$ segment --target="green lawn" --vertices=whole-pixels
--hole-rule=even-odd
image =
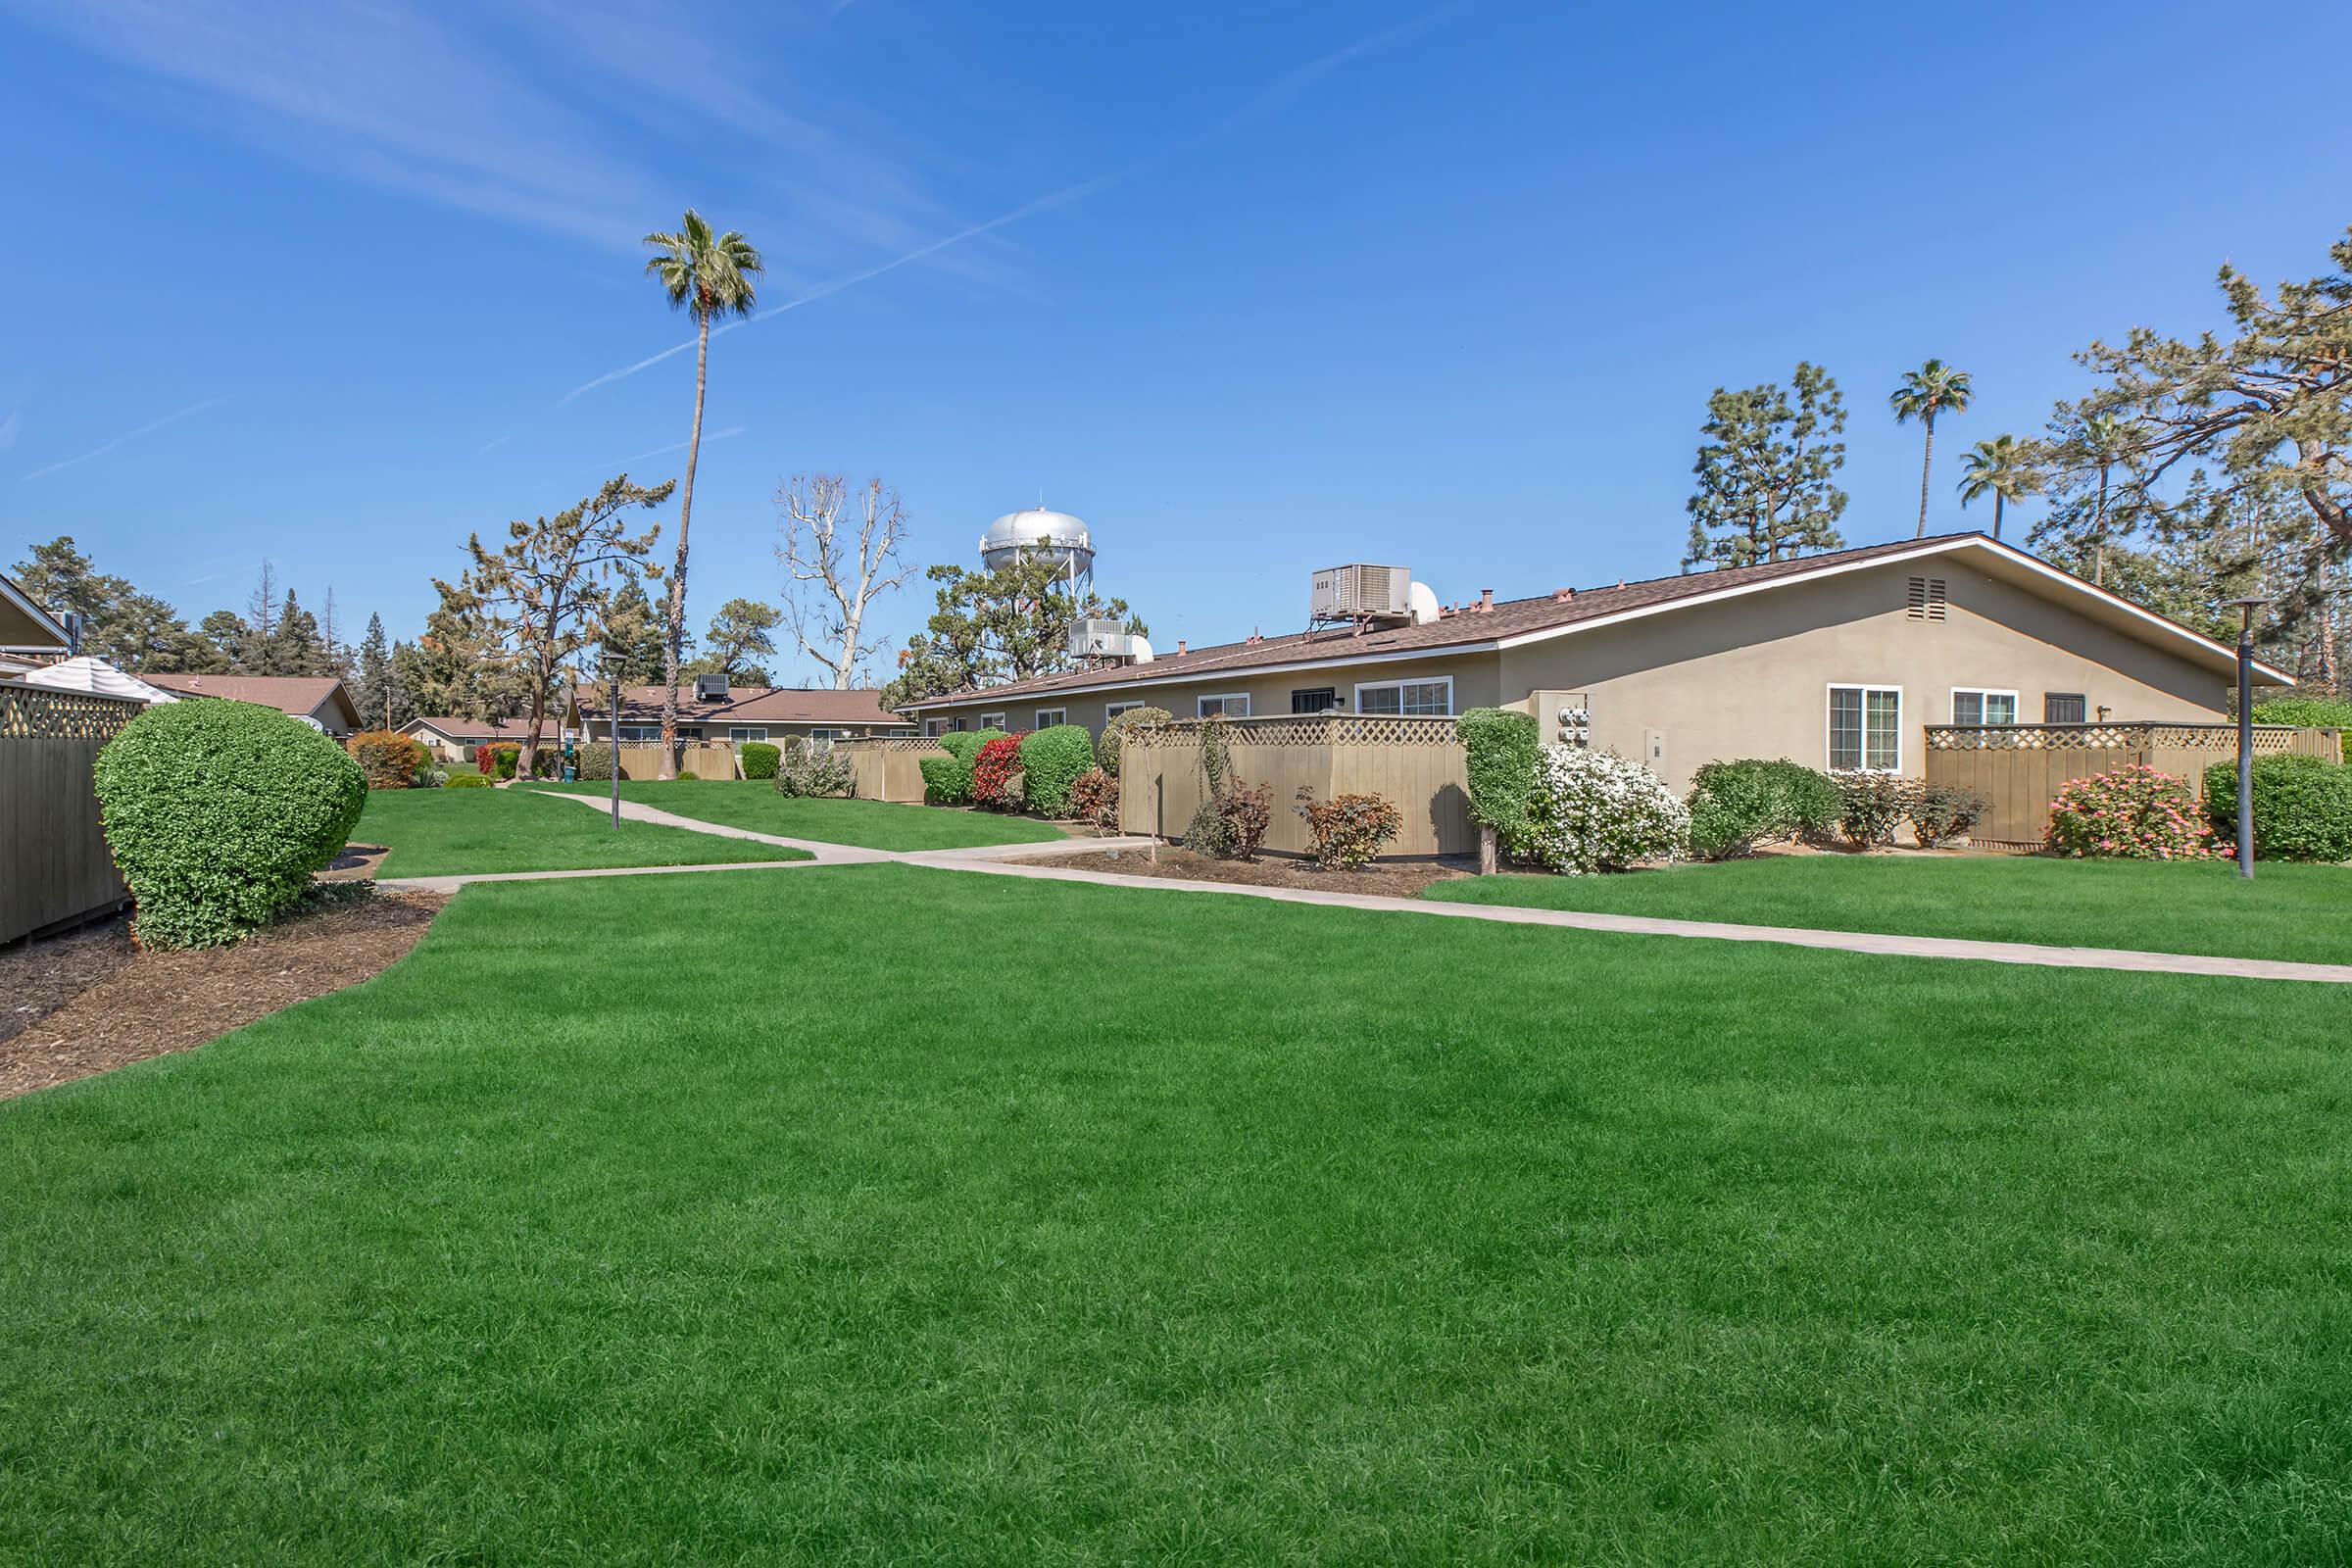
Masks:
[[[2326,1563],[2352,1553],[2352,1072],[2346,994],[2322,987],[2016,968],[1546,930],[890,866],[473,887],[386,976],[191,1053],[0,1106],[0,1560],[69,1563],[1336,1561]]]
[[[2007,857],[1788,856],[1615,875],[1575,877],[1512,874],[1438,884],[1427,895],[1441,900],[1826,929],[2336,962],[2352,961],[2352,868],[2262,862],[2251,885],[2238,880],[2227,862],[2173,863]]]
[[[616,833],[608,818],[567,802],[536,798],[518,789],[372,791],[352,840],[392,848],[378,874],[388,877],[537,870],[808,859],[806,852],[624,820]]]
[[[1066,837],[1051,823],[991,813],[862,800],[787,798],[766,781],[700,780],[686,782],[623,781],[622,798],[692,818],[823,843],[901,852],[1055,841]],[[612,786],[609,782],[541,786],[571,793],[606,794]]]

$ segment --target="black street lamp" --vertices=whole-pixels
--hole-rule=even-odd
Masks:
[[[2237,862],[2240,879],[2252,879],[2254,872],[2254,854],[2252,805],[2252,714],[2253,622],[2256,612],[2273,602],[2265,596],[2247,596],[2225,602],[2241,612],[2241,627],[2236,648],[2237,787]]]
[[[620,827],[619,756],[618,726],[620,708],[620,679],[624,663],[619,658],[608,655],[603,662],[611,689],[611,721],[609,731],[609,770],[611,781],[611,827],[617,833]]]

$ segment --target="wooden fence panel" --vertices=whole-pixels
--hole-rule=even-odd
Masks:
[[[858,798],[917,805],[924,800],[924,785],[919,764],[924,759],[948,756],[946,748],[933,739],[909,737],[862,737],[834,742],[834,751],[850,760],[856,778],[855,791]]]
[[[137,702],[0,683],[0,943],[107,909],[128,896],[104,838],[93,781],[93,763],[107,740],[142,709]]]
[[[1465,757],[1452,719],[1348,714],[1314,714],[1224,719],[1234,774],[1243,784],[1267,787],[1273,813],[1264,847],[1276,853],[1304,854],[1311,840],[1295,808],[1301,787],[1321,801],[1342,793],[1376,793],[1399,807],[1404,830],[1388,848],[1386,858],[1474,854],[1478,835],[1469,814]],[[1122,831],[1181,839],[1201,798],[1200,735],[1204,720],[1183,720],[1128,729],[1122,755],[1120,822]]]

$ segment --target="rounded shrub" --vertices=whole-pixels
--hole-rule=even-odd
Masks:
[[[974,800],[974,763],[979,751],[988,741],[1003,738],[1004,731],[991,728],[978,731],[955,731],[936,737],[948,754],[945,758],[928,758],[918,760],[918,769],[925,780],[926,798],[934,804],[949,806],[970,805]]]
[[[1760,845],[1794,839],[1820,839],[1840,821],[1842,798],[1838,786],[1828,774],[1787,760],[1744,759],[1708,762],[1696,770],[1688,804],[1692,853],[1706,859],[1724,859],[1749,855]]]
[[[1512,856],[1569,875],[1626,868],[1640,861],[1675,858],[1686,849],[1690,822],[1688,808],[1642,764],[1608,753],[1555,744],[1543,745],[1536,790],[1524,827],[1504,839]]]
[[[447,782],[447,787],[455,789],[469,788],[489,788],[493,787],[490,779],[477,772],[450,775]]]
[[[2336,862],[2352,860],[2352,768],[2315,757],[2285,755],[2256,758],[2251,770],[2254,851],[2260,858]],[[2209,767],[2205,779],[2207,812],[2216,836],[2234,840],[2236,828],[2236,766],[2233,760]]]
[[[1105,770],[1098,767],[1081,774],[1072,787],[1072,808],[1075,814],[1101,831],[1115,831],[1119,824],[1119,779]]]
[[[1016,786],[1012,781],[1020,770],[1019,745],[1028,732],[1018,732],[989,740],[975,753],[973,798],[978,805],[993,809],[1018,811],[1025,798],[1025,784]]]
[[[346,739],[344,748],[360,765],[369,789],[403,789],[416,786],[430,760],[423,744],[398,731],[377,730],[357,732]]]
[[[675,775],[675,780],[680,782],[689,781],[697,781],[699,777],[698,773],[691,769],[680,768]]]
[[[1490,708],[1466,710],[1457,719],[1457,731],[1463,743],[1472,815],[1481,825],[1505,835],[1523,828],[1535,791],[1541,756],[1541,733],[1537,719],[1528,713]]]
[[[848,758],[804,736],[788,736],[782,745],[774,782],[779,794],[794,798],[848,797],[855,795],[856,772]]]
[[[134,719],[99,753],[94,780],[109,845],[136,903],[136,932],[143,945],[161,948],[222,946],[271,919],[302,897],[314,872],[328,864],[346,842],[366,803],[367,781],[361,766],[332,740],[276,710],[237,702],[197,699],[154,706]]]
[[[2186,780],[2149,766],[2129,763],[2101,773],[2064,782],[2052,804],[2048,842],[2054,851],[2077,858],[2197,858],[2215,853],[2213,829],[2199,818],[2198,805]],[[2234,798],[2233,764],[2230,795]]]
[[[582,781],[610,781],[612,777],[614,750],[610,743],[592,742],[579,745],[576,749],[574,762],[578,779]]]
[[[1029,809],[1052,819],[1070,815],[1072,790],[1078,777],[1096,766],[1095,739],[1082,725],[1060,724],[1034,731],[1020,741],[1018,751]]]
[[[745,742],[739,749],[743,776],[748,780],[766,780],[775,778],[781,752],[777,745],[763,742]]]
[[[1102,770],[1115,779],[1119,771],[1125,731],[1129,726],[1170,722],[1174,716],[1168,710],[1152,707],[1143,707],[1125,710],[1109,717],[1095,744],[1096,760]]]

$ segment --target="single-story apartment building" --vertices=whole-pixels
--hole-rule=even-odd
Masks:
[[[882,707],[877,691],[729,686],[715,680],[686,678],[678,691],[677,738],[689,742],[777,742],[789,734],[824,740],[912,731],[912,723]],[[622,743],[657,743],[661,738],[661,718],[666,688],[659,685],[624,687],[620,694],[618,736]],[[590,741],[610,741],[613,727],[611,687],[583,685],[573,688],[562,713],[562,726]]]
[[[997,726],[1020,731],[1070,721],[1098,732],[1116,711],[1149,705],[1187,718],[1214,713],[1251,717],[1335,710],[1368,714],[1446,715],[1480,706],[1534,711],[1546,739],[1577,741],[1645,761],[1679,794],[1701,763],[1735,757],[1788,758],[1822,768],[1925,772],[1924,726],[1956,723],[2078,723],[2105,718],[2214,721],[2231,710],[2235,651],[2013,547],[1973,532],[1899,541],[1747,566],[1497,601],[1492,597],[1379,623],[1354,622],[1098,665],[908,704],[927,734]],[[2292,684],[2288,673],[2258,663],[2256,686]]]
[[[334,677],[261,676],[220,674],[158,674],[141,675],[146,682],[182,697],[208,697],[249,703],[278,710],[298,719],[309,721],[330,736],[341,738],[362,727],[360,714],[342,682]]]
[[[453,715],[416,717],[400,727],[400,732],[423,744],[431,755],[442,761],[470,760],[479,745],[502,743],[524,744],[528,738],[528,719],[520,718],[484,720]],[[561,743],[561,717],[551,711],[543,722],[539,744],[545,746]]]

